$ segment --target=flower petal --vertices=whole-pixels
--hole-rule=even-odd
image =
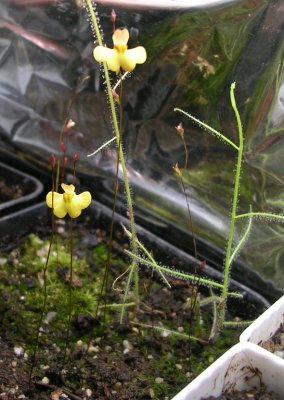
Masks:
[[[147,57],[147,54],[145,49],[143,46],[139,46],[137,47],[126,51],[126,56],[132,59],[133,60],[135,60],[136,64],[142,64],[146,61]]]
[[[123,69],[124,70],[130,72],[135,68],[136,64],[141,64],[145,62],[147,57],[146,51],[143,46],[138,46],[138,47],[128,50],[127,50],[122,54],[119,55],[119,60],[120,64]]]
[[[106,47],[100,46],[98,46],[94,49],[93,54],[95,59],[99,62],[106,62],[108,67],[111,71],[118,72],[119,72],[120,66],[118,58],[118,53],[116,49],[110,49]]]
[[[67,209],[63,198],[63,194],[60,194],[56,192],[49,192],[46,197],[46,202],[48,206],[48,207],[52,208],[53,205],[53,214],[59,218],[63,218],[65,217],[67,213]]]
[[[90,192],[86,191],[82,193],[73,197],[70,203],[66,205],[68,210],[68,214],[69,214],[71,218],[76,218],[81,214],[81,210],[86,208],[90,205],[91,201],[91,196]]]
[[[112,37],[112,39],[115,47],[116,46],[123,46],[127,45],[127,43],[129,39],[129,31],[126,29],[116,29]]]
[[[62,183],[61,186],[65,193],[69,194],[73,194],[75,191],[75,186],[72,184],[69,185]]]
[[[46,202],[48,207],[52,208],[54,206],[55,202],[59,200],[59,198],[63,195],[61,194],[60,194],[54,191],[52,192],[53,191],[49,192],[46,196]]]

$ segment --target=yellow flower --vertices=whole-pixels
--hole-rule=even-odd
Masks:
[[[67,212],[71,218],[77,218],[81,214],[81,210],[86,208],[90,205],[91,201],[91,196],[90,192],[86,191],[78,195],[75,192],[75,186],[62,183],[61,186],[65,193],[61,194],[56,192],[49,192],[46,197],[46,202],[48,207],[53,208],[53,214],[59,218],[63,218],[66,216]]]
[[[129,33],[127,29],[116,29],[112,37],[114,46],[113,50],[103,46],[97,46],[94,50],[93,54],[96,61],[101,62],[106,62],[109,69],[117,73],[122,69],[129,72],[133,70],[137,64],[143,64],[146,60],[147,56],[145,48],[141,46],[128,50],[127,43],[129,39]]]

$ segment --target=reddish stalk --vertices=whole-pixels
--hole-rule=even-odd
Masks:
[[[43,270],[43,302],[42,309],[37,328],[34,351],[33,351],[31,364],[31,368],[29,376],[29,387],[31,387],[32,376],[35,367],[36,359],[38,353],[39,343],[40,332],[47,306],[47,273],[50,256],[53,243],[54,236],[55,230],[55,223],[53,211],[53,204],[54,196],[52,195],[51,223],[52,230],[49,245],[46,261]],[[54,170],[56,162],[54,155],[51,155],[50,160],[51,167],[52,187],[52,193],[53,195],[55,187],[54,174]]]

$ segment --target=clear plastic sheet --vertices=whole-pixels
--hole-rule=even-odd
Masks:
[[[190,249],[192,245],[189,235],[186,201],[172,170],[173,165],[184,166],[184,150],[174,128],[181,120],[184,126],[189,155],[189,164],[184,174],[191,210],[199,240],[199,254],[221,270],[220,254],[224,248],[228,229],[235,154],[229,147],[173,111],[174,107],[182,108],[237,141],[236,123],[230,106],[229,91],[231,82],[236,81],[236,98],[242,119],[245,137],[245,154],[239,210],[245,213],[251,204],[253,211],[283,212],[283,173],[284,91],[283,87],[284,15],[283,1],[248,0],[216,2],[215,7],[208,3],[204,7],[175,9],[127,7],[114,1],[100,1],[97,7],[106,43],[111,46],[112,25],[109,15],[115,2],[118,27],[128,27],[132,44],[142,44],[147,49],[148,59],[123,83],[123,144],[126,154],[138,220],[184,249]],[[59,152],[58,138],[65,119],[70,117],[77,125],[63,136],[70,161],[76,152],[80,152],[79,170],[91,187],[95,177],[101,184],[93,187],[93,197],[111,205],[116,164],[116,147],[112,145],[94,157],[85,157],[112,137],[113,131],[99,66],[92,57],[94,39],[81,1],[23,0],[1,1],[0,16],[0,129],[2,137],[24,153],[45,164],[47,169],[50,154]],[[258,276],[284,291],[283,225],[273,222],[253,221],[252,232],[233,269],[233,276],[249,286],[256,287]],[[237,228],[240,236],[246,224],[240,223]],[[123,197],[123,185],[120,186],[122,208],[125,204]]]

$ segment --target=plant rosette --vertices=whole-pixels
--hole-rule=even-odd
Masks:
[[[267,394],[267,399],[279,400],[284,398],[284,388],[283,384],[284,364],[280,358],[274,356],[262,348],[254,346],[249,343],[238,343],[224,354],[173,398],[172,400],[196,400],[217,399],[223,394],[229,395],[233,399],[233,392],[245,392],[265,391]]]
[[[281,326],[283,331],[284,321],[284,296],[283,296],[277,301],[255,320],[248,328],[244,330],[240,337],[240,342],[245,343],[247,342],[254,345],[258,349],[260,346],[271,353],[273,357],[278,358],[284,366],[284,336],[283,332],[279,335],[279,341],[278,345],[273,339],[277,334],[281,332]]]

